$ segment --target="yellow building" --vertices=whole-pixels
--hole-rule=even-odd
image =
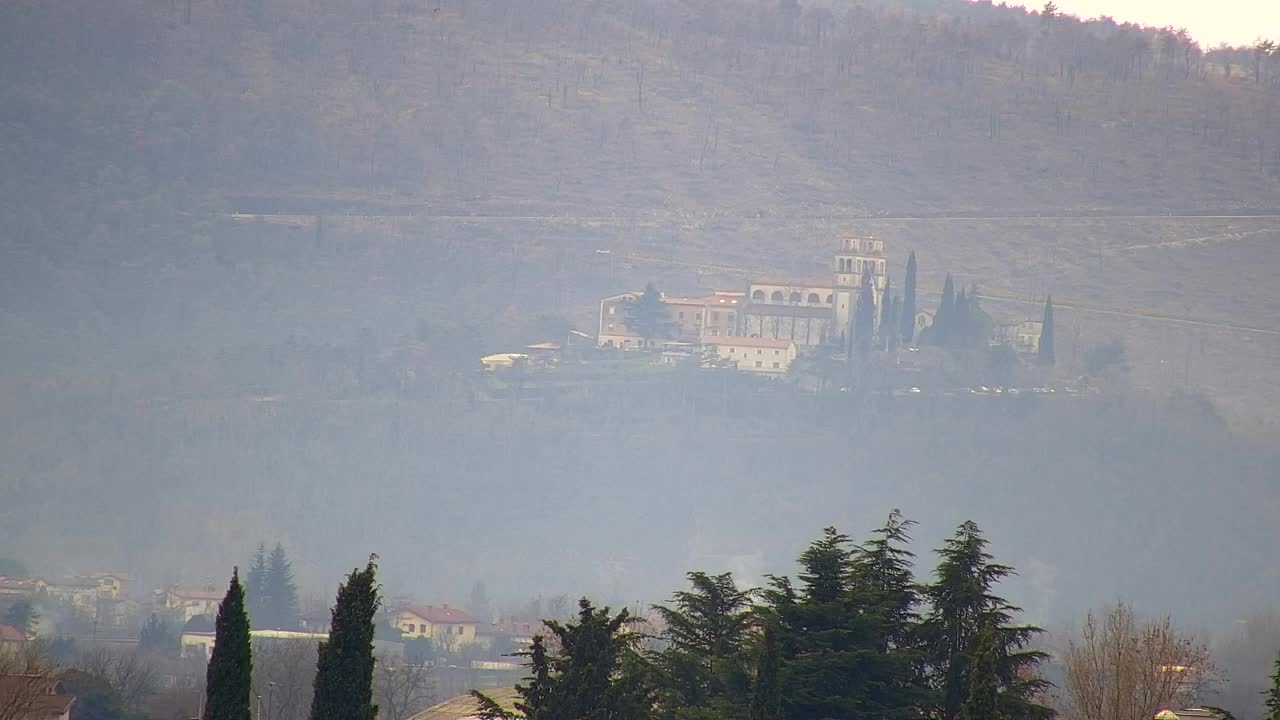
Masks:
[[[407,638],[428,638],[447,649],[454,650],[464,646],[475,644],[477,635],[477,621],[464,611],[444,605],[438,606],[427,605],[406,607],[396,612],[393,619],[393,625]]]
[[[731,363],[740,371],[755,372],[780,375],[786,372],[797,355],[796,343],[789,340],[769,338],[732,336],[704,339],[704,346],[714,349],[720,360]]]

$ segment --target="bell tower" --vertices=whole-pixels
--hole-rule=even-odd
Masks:
[[[854,308],[865,277],[869,275],[875,301],[879,303],[887,278],[887,269],[882,240],[874,237],[860,237],[852,235],[839,237],[833,257],[834,286],[835,302],[833,307],[835,335],[840,338],[847,334]]]

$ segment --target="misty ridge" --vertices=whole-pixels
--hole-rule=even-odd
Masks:
[[[996,561],[1013,567],[997,591],[1019,610],[1000,622],[1047,627],[1022,649],[1051,652],[1039,672],[1066,689],[1067,644],[1100,608],[1114,624],[1169,616],[1213,657],[1225,682],[1168,698],[1256,716],[1277,646],[1276,429],[1280,240],[1280,49],[1262,37],[1253,47],[1202,47],[1189,32],[982,2],[449,0],[12,1],[0,9],[0,538],[0,579],[126,576],[131,609],[110,621],[46,593],[30,618],[32,641],[75,640],[52,656],[97,678],[120,669],[84,653],[103,636],[137,638],[147,627],[171,656],[190,618],[150,612],[175,587],[222,595],[233,565],[244,575],[260,542],[288,548],[299,616],[328,616],[336,582],[377,553],[378,641],[398,646],[401,608],[450,604],[487,622],[562,621],[608,637],[609,618],[573,608],[578,597],[658,623],[652,611],[695,573],[730,574],[734,592],[766,593],[831,526],[861,546],[896,508],[910,521],[916,580],[929,583],[945,542],[966,522],[976,523]],[[779,711],[749,707],[764,664],[762,623],[734,642],[746,674],[707,696],[678,702],[736,717],[854,717],[779,694]],[[480,681],[439,670],[433,679],[387,677],[379,702],[401,720]],[[317,646],[277,644],[261,656],[299,671],[304,692],[273,711],[289,720],[307,715]],[[839,243],[853,237],[883,240],[876,279],[842,279]],[[719,338],[764,339],[795,358],[753,373]],[[412,666],[510,660],[407,645]],[[158,709],[124,691],[124,704],[145,717],[191,716],[188,690]],[[710,337],[710,297],[743,303],[726,331]],[[751,596],[800,628],[807,611]],[[777,276],[782,307],[750,290]],[[1096,717],[1043,699],[1038,685],[1025,696],[1072,717]],[[172,671],[204,691],[203,666]],[[614,322],[639,351],[607,345]],[[954,720],[968,685],[937,712]],[[977,626],[960,655],[977,663]],[[506,667],[490,689],[523,676]],[[0,601],[7,614],[27,584]]]

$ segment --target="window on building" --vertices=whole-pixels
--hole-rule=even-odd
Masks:
[[[820,301],[819,295],[816,293],[810,293],[808,297],[808,304],[818,304]]]
[[[727,323],[730,325],[734,324],[736,318],[736,314],[732,312],[727,314]]]
[[[775,349],[775,353],[774,351],[775,356],[781,354],[781,351]]]
[[[702,316],[701,312],[697,312],[699,313],[695,313],[695,323],[700,323],[702,318]]]
[[[761,349],[757,349],[756,352],[757,355],[761,355],[762,354],[762,350]]]
[[[419,626],[419,632],[424,634],[428,632],[428,627],[425,623],[420,625]]]
[[[711,328],[709,333],[713,336],[718,336],[718,329],[716,328]]]
[[[756,361],[755,363],[755,367],[759,368],[763,367],[763,363],[760,361]]]
[[[613,315],[615,314],[616,306],[610,305],[608,308],[608,313],[609,315]]]
[[[774,291],[770,298],[771,302],[779,302],[779,303],[784,301],[784,297],[782,291]]]
[[[755,290],[752,294],[752,300],[755,301],[761,301],[761,302],[765,300],[765,293],[761,290]]]
[[[780,363],[778,362],[773,362],[772,366],[775,370],[776,369],[780,368]]]
[[[828,294],[825,302],[828,304],[833,304],[833,296],[834,295]]]
[[[801,294],[798,292],[792,292],[790,295],[790,304],[799,304],[801,301]]]
[[[685,312],[682,311],[678,312],[678,319],[682,321],[684,320],[684,313]]]
[[[719,316],[718,312],[712,311],[709,318],[710,322],[719,322]]]

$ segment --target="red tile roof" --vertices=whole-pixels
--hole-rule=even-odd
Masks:
[[[62,715],[68,712],[76,700],[76,696],[66,692],[60,682],[51,678],[32,675],[0,675],[0,706],[4,705],[6,700],[18,699],[23,705],[29,705],[30,709],[25,715],[32,717],[55,715]]]
[[[206,589],[187,589],[175,588],[169,592],[176,597],[186,600],[216,600],[221,601],[225,596],[225,591]]]
[[[24,633],[17,628],[10,625],[0,624],[0,643],[23,643],[25,639]]]
[[[464,611],[456,608],[451,608],[446,605],[440,606],[425,605],[427,606],[412,606],[404,608],[402,612],[408,612],[432,624],[475,624],[476,620]]]

